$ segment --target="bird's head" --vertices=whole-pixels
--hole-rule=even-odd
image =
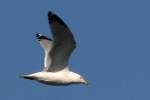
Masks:
[[[88,85],[89,84],[87,80],[81,76],[79,78],[81,84]]]
[[[84,78],[82,78],[84,77],[76,73],[71,73],[72,75],[70,76],[74,77],[72,81],[74,82],[72,83],[77,83],[81,84],[88,85],[88,81]]]

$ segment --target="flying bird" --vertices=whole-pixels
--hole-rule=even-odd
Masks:
[[[44,64],[44,68],[42,71],[27,75],[22,75],[21,77],[25,79],[34,80],[44,84],[57,86],[60,85],[80,84],[84,84],[87,85],[88,83],[81,75],[70,70],[68,64],[70,56],[73,51],[76,47],[76,43],[72,33],[68,27],[61,18],[51,11],[49,11],[48,14],[48,18],[49,24],[53,38],[53,39],[47,37],[39,33],[36,34],[37,39],[40,44],[43,48],[45,53]]]

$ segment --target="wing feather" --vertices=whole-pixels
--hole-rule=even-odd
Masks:
[[[53,71],[51,72],[59,71],[65,68],[68,64],[69,58],[73,50],[75,49],[76,45],[74,38],[71,31],[69,29],[67,25],[55,14],[50,11],[48,14],[48,18],[50,26],[52,32],[53,40],[53,45],[52,49],[49,53],[50,58],[51,56],[52,61],[50,66],[45,69],[47,71]]]

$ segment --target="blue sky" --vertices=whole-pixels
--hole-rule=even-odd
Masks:
[[[149,0],[1,0],[0,3],[0,58],[0,64],[1,68],[0,73],[1,78],[0,85],[0,99],[3,100],[64,100],[150,100],[150,60],[150,11]],[[36,32],[41,32],[47,36],[51,36],[49,29],[47,18],[47,12],[51,10],[58,14],[67,24],[73,32],[77,42],[77,48],[72,55],[70,62],[71,69],[83,75],[89,80],[90,86],[74,85],[63,87],[57,87],[44,85],[33,81],[24,80],[18,78],[19,75],[33,73],[41,70],[43,62],[43,52],[35,37]]]

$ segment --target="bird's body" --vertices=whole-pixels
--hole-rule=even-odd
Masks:
[[[64,22],[55,14],[50,11],[48,14],[48,16],[49,22],[53,37],[53,40],[44,36],[41,34],[40,33],[36,34],[36,36],[39,42],[43,48],[45,53],[44,64],[44,69],[40,72],[35,73],[27,75],[23,75],[22,77],[26,79],[33,80],[49,85],[61,85],[78,84],[80,83],[88,85],[86,84],[88,84],[86,80],[80,75],[76,73],[69,70],[68,63],[69,58],[73,50],[75,49],[76,45],[74,38],[72,34],[72,33]]]
[[[41,83],[43,83],[49,85],[66,85],[80,83],[84,82],[84,79],[82,82],[78,82],[76,81],[80,79],[80,75],[79,75],[76,73],[72,72],[67,69],[64,69],[64,70],[57,72],[45,72],[45,71],[34,73],[33,74],[25,75],[24,78],[31,80],[35,80]]]

